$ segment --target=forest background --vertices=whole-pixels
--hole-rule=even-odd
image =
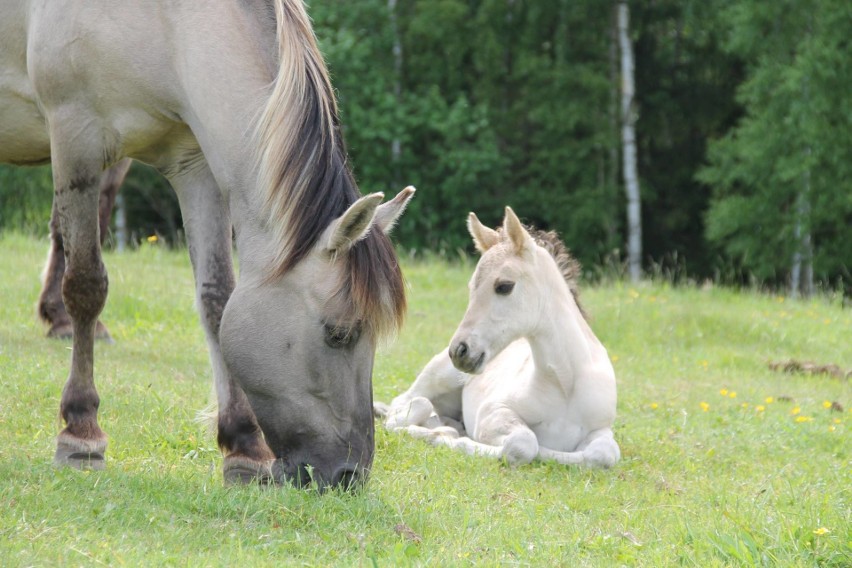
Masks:
[[[852,8],[848,0],[648,0],[629,2],[595,0],[311,0],[308,6],[338,94],[350,159],[362,191],[394,193],[409,183],[420,189],[394,236],[404,250],[453,254],[470,246],[464,223],[468,211],[474,211],[488,224],[497,224],[507,203],[528,223],[559,232],[592,277],[614,271],[624,274],[628,233],[622,157],[623,83],[616,16],[619,3],[630,7],[629,36],[635,62],[635,96],[629,106],[635,120],[644,270],[663,271],[674,279],[712,280],[728,284],[757,284],[811,293],[813,284],[852,295]],[[121,193],[130,244],[154,234],[170,243],[182,243],[179,207],[166,181],[150,168],[135,163]],[[0,229],[46,235],[52,195],[50,169],[0,166]]]

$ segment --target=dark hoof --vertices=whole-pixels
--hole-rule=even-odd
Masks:
[[[52,325],[47,333],[47,337],[53,339],[70,340],[73,336],[73,328],[71,322],[67,323],[61,323]]]
[[[69,467],[80,470],[95,470],[99,471],[105,469],[105,457],[103,453],[99,452],[91,452],[75,451],[66,447],[58,446],[54,458],[54,465],[60,467]]]
[[[48,338],[64,340],[70,340],[73,336],[73,325],[69,322],[63,323],[53,324],[47,333]],[[96,325],[95,334],[95,339],[108,344],[114,344],[114,342],[106,327],[99,320]]]
[[[224,486],[243,485],[256,485],[266,486],[271,485],[273,481],[271,469],[269,465],[256,462],[243,457],[226,457],[223,469]]]
[[[101,321],[97,321],[96,325],[95,334],[95,339],[103,342],[109,344],[113,344],[115,343],[113,339],[109,333],[106,327]]]

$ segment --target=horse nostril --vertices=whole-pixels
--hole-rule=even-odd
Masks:
[[[465,342],[460,342],[456,349],[455,354],[456,358],[462,359],[467,355],[469,348]]]
[[[340,467],[333,473],[331,481],[331,486],[340,488],[349,491],[354,489],[360,484],[361,474],[355,466],[349,465],[345,465]]]

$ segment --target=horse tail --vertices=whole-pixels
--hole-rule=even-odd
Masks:
[[[310,19],[301,0],[274,0],[279,58],[279,69],[268,100],[258,122],[258,184],[262,188],[267,224],[276,239],[278,253],[271,276],[279,276],[308,254],[325,226],[359,196],[345,162],[345,151],[338,133],[338,109],[327,70],[313,31]],[[342,184],[350,187],[334,187]]]

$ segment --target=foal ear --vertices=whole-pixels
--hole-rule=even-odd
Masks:
[[[325,231],[320,242],[324,243],[325,250],[334,254],[345,252],[353,245],[367,235],[379,207],[384,197],[383,193],[374,193],[360,198],[354,203],[337,219],[333,221]]]
[[[499,241],[499,236],[497,232],[487,227],[481,223],[475,214],[471,212],[468,217],[467,224],[468,230],[472,237],[477,250],[481,253],[485,252]]]
[[[396,222],[403,212],[416,191],[413,186],[407,186],[391,200],[380,205],[377,209],[375,214],[374,223],[377,227],[387,234],[392,230]]]
[[[508,237],[517,253],[522,252],[531,239],[531,237],[518,218],[510,206],[506,206],[503,227],[504,232]]]

